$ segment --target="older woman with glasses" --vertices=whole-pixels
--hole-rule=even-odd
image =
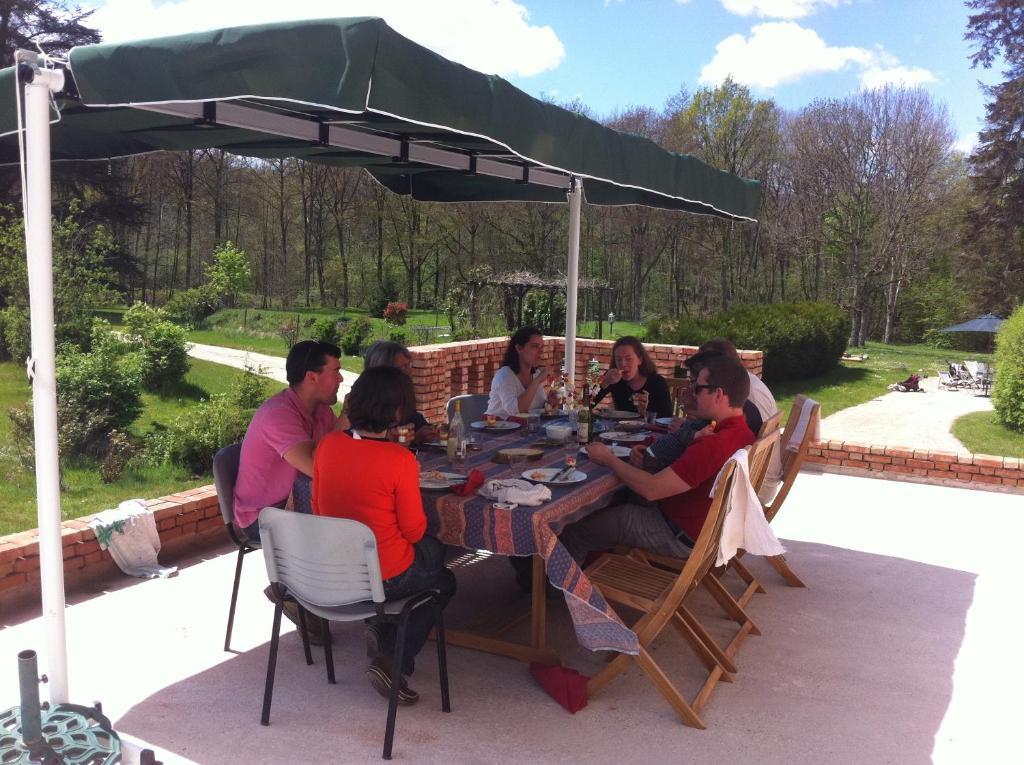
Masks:
[[[381,340],[375,342],[368,347],[364,356],[364,369],[369,369],[377,367],[395,367],[411,378],[412,368],[412,356],[407,347],[398,342]],[[408,420],[400,425],[408,425],[412,427],[415,434],[414,443],[421,443],[436,440],[438,436],[437,429],[431,425],[419,411],[413,410]]]

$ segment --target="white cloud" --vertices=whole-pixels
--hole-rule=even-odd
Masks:
[[[450,0],[427,2],[416,0],[293,0],[285,3],[253,2],[249,0],[171,0],[109,0],[89,19],[109,42],[177,34],[233,26],[295,20],[355,16],[381,16],[398,32],[443,55],[479,71],[507,76],[530,76],[558,67],[565,55],[564,47],[552,27],[531,25],[527,9],[514,0]]]
[[[902,66],[897,58],[880,48],[870,49],[853,46],[830,46],[814,30],[803,27],[795,22],[768,22],[753,26],[749,38],[737,33],[720,41],[711,61],[703,67],[699,79],[702,84],[718,84],[730,75],[738,83],[765,89],[796,81],[808,75],[840,71],[852,66],[859,68],[862,87],[872,88],[887,84],[914,86],[934,81],[934,77],[926,68]]]
[[[829,46],[814,30],[805,28],[793,22],[771,22],[754,26],[748,39],[738,33],[727,37],[716,46],[715,57],[701,70],[700,83],[717,84],[730,75],[739,83],[764,88],[770,88],[799,79],[808,74],[837,71],[852,63],[866,65],[870,63],[873,53],[862,48]]]
[[[721,0],[722,4],[726,11],[736,15],[745,16],[753,15],[763,18],[795,19],[804,17],[817,11],[819,7],[825,6],[835,8],[844,0]]]
[[[897,86],[913,87],[936,81],[935,76],[928,70],[921,67],[911,67],[900,65],[889,66],[879,65],[872,65],[865,69],[860,76],[861,86],[866,89],[878,88],[889,84]]]

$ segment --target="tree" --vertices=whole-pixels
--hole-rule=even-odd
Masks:
[[[0,67],[8,67],[14,63],[14,52],[18,49],[35,50],[37,45],[50,55],[62,55],[77,45],[100,42],[98,31],[84,24],[96,9],[86,11],[61,0],[1,0],[0,5]]]
[[[233,307],[239,294],[250,289],[252,273],[250,265],[244,252],[236,248],[230,241],[218,247],[213,254],[213,262],[206,268],[206,274],[210,288],[218,295],[222,297],[226,306]]]
[[[1024,292],[1024,133],[1021,128],[1024,117],[1024,6],[1017,0],[969,0],[968,7],[978,12],[969,17],[966,38],[977,46],[972,58],[972,66],[990,68],[1000,57],[1004,63],[1003,83],[982,87],[987,96],[985,128],[979,134],[980,142],[970,159],[974,185],[979,198],[977,206],[969,216],[971,238],[979,244],[973,262],[987,288],[990,310],[1010,308],[1010,295]]]

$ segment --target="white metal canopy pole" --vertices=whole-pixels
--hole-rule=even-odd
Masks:
[[[576,378],[575,353],[576,335],[578,272],[582,193],[582,179],[575,177],[567,194],[569,213],[568,260],[566,284],[566,319],[565,342],[565,368],[570,380],[575,384]]]
[[[65,598],[62,550],[55,363],[54,311],[53,306],[50,148],[50,94],[63,88],[64,72],[22,65],[25,99],[26,187],[23,191],[26,217],[26,243],[30,300],[31,352],[28,368],[32,383],[42,608],[47,641],[46,666],[51,704],[68,702],[67,653],[65,630]]]

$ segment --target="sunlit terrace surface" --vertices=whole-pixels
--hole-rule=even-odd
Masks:
[[[764,634],[747,639],[739,652],[736,682],[719,685],[703,713],[708,729],[685,728],[637,667],[630,668],[572,716],[547,697],[520,662],[460,648],[449,648],[453,713],[441,714],[432,643],[422,653],[413,683],[423,700],[399,711],[394,759],[415,763],[540,762],[860,763],[1007,762],[1019,759],[1019,696],[1023,681],[1018,550],[1024,535],[1024,503],[1021,496],[828,474],[802,473],[773,527],[789,549],[788,560],[810,588],[789,589],[762,560],[748,560],[769,591],[754,598],[748,610]],[[153,746],[164,763],[246,764],[379,761],[387,705],[366,682],[362,625],[335,625],[338,685],[327,685],[321,652],[307,668],[296,631],[285,623],[270,727],[258,724],[273,607],[261,594],[267,578],[259,552],[246,558],[232,653],[221,651],[234,559],[232,547],[184,561],[177,578],[143,582],[123,578],[95,585],[94,591],[70,596],[67,617],[72,702],[100,700],[119,731]],[[505,601],[510,611],[525,606],[506,560],[465,554],[456,558],[459,593],[449,609],[451,624],[465,623],[482,610]],[[17,705],[17,650],[46,647],[36,608],[9,617],[0,633],[0,707]],[[601,669],[606,657],[578,648],[564,604],[549,600],[550,641],[566,663],[589,675]],[[668,630],[655,645],[655,658],[688,697],[701,685],[699,666],[676,632]],[[726,625],[713,603],[699,591],[692,608],[712,631]],[[527,635],[528,619],[515,628]]]

